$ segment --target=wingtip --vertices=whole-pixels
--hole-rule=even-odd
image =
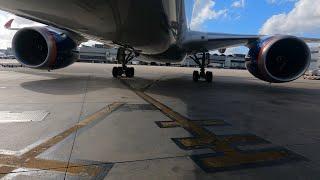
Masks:
[[[6,23],[5,23],[4,27],[7,29],[11,29],[12,24],[14,20],[15,19],[11,19]]]

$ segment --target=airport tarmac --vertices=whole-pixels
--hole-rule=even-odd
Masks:
[[[115,79],[110,75],[113,65],[76,63],[68,68],[50,72],[34,70],[19,67],[13,68],[0,68],[0,176],[4,179],[65,179],[106,179],[110,180],[127,179],[138,180],[191,179],[253,179],[313,179],[318,180],[320,176],[320,101],[320,82],[301,79],[287,84],[269,84],[253,78],[247,71],[233,70],[213,69],[214,77],[213,83],[199,82],[195,84],[192,80],[192,68],[136,66],[136,77],[132,79]]]

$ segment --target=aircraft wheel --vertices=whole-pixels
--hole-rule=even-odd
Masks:
[[[122,76],[124,72],[123,68],[122,67],[118,67],[118,76]]]
[[[212,82],[213,78],[213,73],[209,71],[207,71],[205,77],[206,81],[208,82]]]
[[[194,71],[193,74],[193,80],[194,82],[198,82],[200,77],[200,75],[198,71]]]
[[[133,67],[129,68],[127,68],[125,72],[126,76],[126,77],[130,78],[134,77],[134,72],[135,74],[134,70],[135,71]]]
[[[117,78],[119,75],[119,68],[117,67],[113,67],[112,74],[114,78]]]

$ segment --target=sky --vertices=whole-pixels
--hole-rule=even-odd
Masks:
[[[189,20],[189,26],[191,29],[209,32],[219,32],[241,34],[260,34],[264,35],[287,34],[305,37],[311,37],[320,38],[320,5],[320,0],[186,0],[187,15]],[[243,48],[230,48],[227,53],[243,53]]]
[[[316,2],[320,4],[320,0],[186,0],[188,12],[188,16],[191,21],[190,25],[192,29],[196,29],[204,31],[235,33],[246,34],[277,34],[282,33],[300,35],[304,35],[320,37],[320,6]]]
[[[261,34],[265,35],[282,34],[289,34],[293,35],[320,38],[320,7],[318,3],[320,4],[320,0],[185,0],[188,20],[190,29],[209,32],[219,32],[241,34]],[[25,20],[8,13],[0,11],[0,25],[12,18],[16,19],[13,25],[15,27],[21,27],[37,25],[37,23]],[[6,30],[2,27],[0,27],[0,48],[5,48],[11,45],[11,40],[14,32]]]

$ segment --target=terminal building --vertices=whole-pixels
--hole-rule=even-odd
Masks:
[[[213,54],[211,55],[210,56],[210,61],[209,66],[217,68],[236,69],[246,69],[245,62],[245,55],[243,54],[234,54],[228,55],[220,54]],[[312,47],[310,48],[311,52],[311,61],[309,69],[310,70],[320,69],[320,47]],[[181,64],[182,66],[193,67],[197,66],[197,65],[192,59],[188,57]]]
[[[8,48],[6,49],[0,49],[0,58],[3,59],[15,59],[15,58],[12,48]]]
[[[320,69],[320,47],[312,47],[311,50],[311,63],[309,69],[309,70],[313,70]]]
[[[234,54],[230,55],[218,54],[212,54],[211,56],[210,54],[210,59],[209,66],[212,67],[218,68],[235,69],[246,69],[245,64],[245,55],[243,54]],[[182,66],[191,67],[197,66],[197,65],[191,58],[187,57],[181,64]]]
[[[230,55],[226,56],[226,59],[223,67],[225,68],[232,69],[246,69],[245,62],[245,55],[243,54],[232,54],[234,55]]]
[[[78,62],[99,63],[116,63],[117,49],[115,48],[109,48],[104,45],[100,44],[96,44],[92,46],[88,46],[82,45],[78,50]],[[219,54],[211,54],[210,57],[209,67],[221,68],[232,69],[246,69],[245,64],[245,54],[233,54],[229,55]],[[320,47],[311,47],[312,61],[311,59],[310,70],[320,69]],[[181,66],[190,67],[194,67],[198,66],[191,58],[187,57],[184,61],[176,65]],[[0,50],[0,56],[14,58],[13,52],[11,48]],[[139,58],[136,58],[130,63],[135,64],[146,64],[139,61]],[[7,58],[2,58],[5,59]]]

